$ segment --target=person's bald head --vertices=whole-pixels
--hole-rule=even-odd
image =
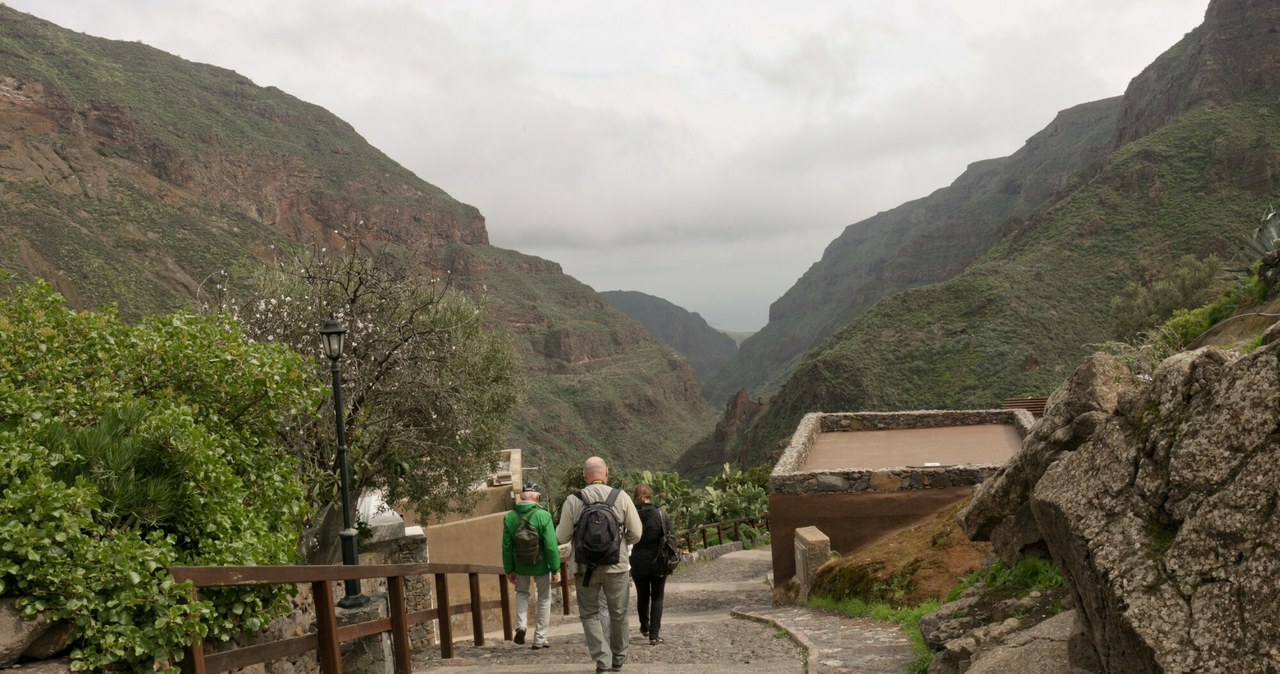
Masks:
[[[597,481],[607,482],[608,476],[608,468],[604,460],[596,455],[587,459],[584,465],[583,472],[583,476],[588,484]]]
[[[521,493],[521,500],[525,502],[539,502],[541,495],[541,493],[537,491],[525,491]]]

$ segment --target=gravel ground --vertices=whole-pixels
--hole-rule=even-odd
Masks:
[[[731,617],[731,608],[770,606],[771,592],[766,578],[771,568],[768,548],[734,553],[714,560],[687,565],[670,578],[666,586],[662,644],[653,647],[639,634],[632,599],[629,659],[624,669],[635,674],[700,672],[803,672],[803,657],[798,647],[781,630],[763,623]],[[415,671],[447,670],[450,674],[477,672],[594,672],[575,611],[575,616],[553,615],[549,639],[552,647],[538,651],[501,640],[501,634],[489,635],[483,648],[459,642],[454,659],[440,660],[438,653],[421,652],[415,661]]]

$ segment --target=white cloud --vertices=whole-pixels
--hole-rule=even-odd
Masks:
[[[196,61],[217,64],[331,110],[395,160],[486,214],[492,242],[560,262],[568,272],[597,289],[629,289],[660,295],[726,328],[751,330],[764,324],[768,305],[784,293],[846,225],[945,186],[973,161],[1010,154],[1065,107],[1122,93],[1130,78],[1202,20],[1206,0],[967,1],[911,0],[892,2],[727,0],[600,3],[577,0],[514,1],[202,0],[6,0],[9,5],[72,29],[110,38],[137,40]]]

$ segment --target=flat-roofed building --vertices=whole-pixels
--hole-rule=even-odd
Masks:
[[[770,477],[770,526],[775,584],[782,584],[795,574],[794,532],[799,527],[816,526],[831,539],[831,550],[846,554],[933,514],[969,496],[975,486],[990,476],[1019,450],[1035,418],[1024,409],[995,410],[834,413],[810,413],[803,418]]]

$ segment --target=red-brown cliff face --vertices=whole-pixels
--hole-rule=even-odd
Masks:
[[[247,282],[262,261],[273,259],[279,249],[298,246],[392,245],[435,272],[448,272],[453,286],[484,302],[488,323],[508,334],[519,349],[530,390],[508,439],[525,450],[526,463],[554,471],[591,454],[605,454],[618,469],[667,468],[679,451],[713,423],[688,364],[550,261],[490,247],[482,214],[411,173],[365,141],[349,125],[324,110],[220,68],[192,63],[139,44],[104,40],[72,32],[0,5],[0,269],[48,280],[78,309],[114,304],[130,319],[190,304],[208,278],[225,268],[233,282]]]
[[[1270,0],[1212,0],[1207,9],[1204,23],[1167,51],[1132,80],[1124,95],[1116,137],[1117,147],[1142,137],[1186,111],[1199,106],[1223,104],[1244,99],[1253,94],[1280,88],[1280,4]]]

